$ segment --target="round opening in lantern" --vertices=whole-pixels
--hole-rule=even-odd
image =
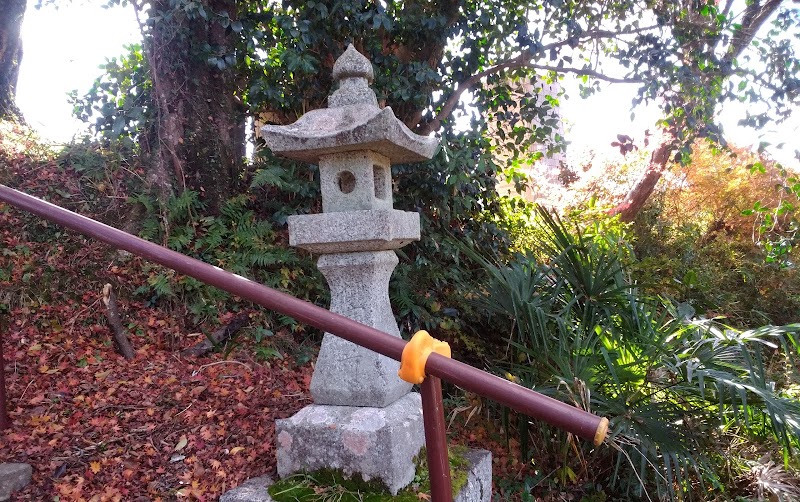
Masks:
[[[353,173],[349,171],[341,171],[337,176],[337,181],[340,191],[345,194],[351,193],[355,189],[356,181],[355,177]]]

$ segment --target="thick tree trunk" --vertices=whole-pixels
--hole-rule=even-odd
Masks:
[[[620,215],[620,219],[625,222],[630,222],[634,220],[639,212],[644,206],[667,167],[673,150],[673,144],[670,138],[664,138],[653,151],[646,170],[630,191],[622,202],[610,211],[610,215]]]
[[[211,63],[213,57],[233,54],[236,34],[215,21],[212,14],[226,11],[233,17],[237,11],[236,2],[229,0],[204,0],[202,4],[208,19],[196,13],[192,15],[174,9],[168,0],[157,0],[151,9],[152,30],[146,40],[146,53],[152,72],[157,122],[157,139],[150,149],[150,180],[162,197],[188,189],[196,191],[210,212],[216,212],[223,202],[234,193],[243,164],[245,139],[244,112],[237,95],[239,90],[235,68],[221,68]]]
[[[20,30],[26,8],[26,0],[0,0],[0,119],[8,119],[21,120],[22,116],[16,105],[15,96],[19,70],[19,66],[22,56],[22,43],[20,37]]]

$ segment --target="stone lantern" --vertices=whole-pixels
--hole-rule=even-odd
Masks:
[[[330,310],[390,334],[400,336],[389,302],[388,283],[398,260],[394,250],[420,238],[419,214],[393,209],[391,164],[429,160],[438,149],[438,139],[414,135],[388,107],[380,109],[370,84],[374,78],[372,64],[351,45],[334,64],[333,78],[340,85],[328,98],[328,108],[308,112],[292,125],[263,127],[262,136],[276,155],[319,165],[323,208],[322,214],[291,216],[289,222],[290,244],[321,255],[317,264],[331,288]],[[337,469],[350,476],[358,474],[364,479],[381,479],[394,494],[414,479],[413,458],[424,444],[420,398],[397,374],[400,363],[328,333],[324,337],[311,384],[313,403],[289,419],[276,421],[278,473],[282,478],[298,471]]]

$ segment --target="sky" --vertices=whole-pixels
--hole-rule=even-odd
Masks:
[[[105,9],[95,2],[75,2],[58,9],[51,6],[40,9],[28,7],[22,28],[24,52],[17,91],[17,102],[27,120],[45,139],[58,143],[65,143],[85,129],[86,125],[72,117],[72,109],[66,95],[77,88],[79,95],[88,91],[100,71],[97,67],[107,59],[122,55],[125,45],[140,40],[138,26],[131,6]],[[652,128],[659,115],[656,107],[637,107],[635,120],[630,120],[631,104],[637,86],[620,84],[607,85],[604,91],[588,99],[578,97],[576,82],[568,80],[563,85],[569,97],[561,101],[561,109],[566,125],[566,136],[568,143],[568,158],[575,160],[591,149],[601,154],[613,155],[615,151],[610,145],[618,134],[626,134],[641,142],[645,129]],[[794,160],[794,148],[800,148],[800,112],[788,123],[770,126],[765,139],[775,144],[785,141],[787,148],[769,151],[774,157],[787,165],[800,167],[800,161]],[[743,115],[741,108],[730,107],[722,113],[725,135],[733,145],[745,147],[758,144],[761,140],[758,133],[737,126],[735,117]]]
[[[74,89],[78,89],[80,95],[88,91],[101,72],[98,68],[107,59],[123,54],[125,45],[140,39],[139,30],[131,7],[105,9],[96,4],[69,4],[59,9],[52,6],[35,9],[30,1],[22,26],[23,54],[16,96],[18,105],[29,124],[35,128],[43,138],[59,143],[67,142],[76,134],[85,128],[85,124],[72,117],[72,106],[68,103],[67,94]]]

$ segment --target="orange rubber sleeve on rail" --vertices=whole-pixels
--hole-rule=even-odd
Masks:
[[[405,346],[402,353],[400,369],[398,375],[402,380],[415,384],[419,384],[423,382],[425,378],[425,366],[429,355],[433,352],[451,358],[451,350],[449,344],[435,339],[426,331],[420,329]]]

